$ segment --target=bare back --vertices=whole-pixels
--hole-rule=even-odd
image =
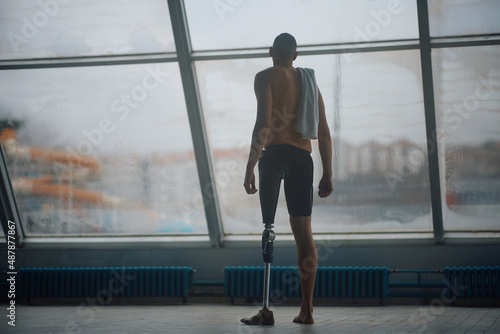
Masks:
[[[270,131],[271,131],[265,146],[280,144],[287,144],[295,146],[311,152],[311,142],[307,139],[303,139],[301,134],[294,130],[294,126],[300,102],[301,94],[301,81],[299,72],[296,68],[285,66],[275,66],[260,72],[265,78],[265,83],[271,87],[272,113]]]

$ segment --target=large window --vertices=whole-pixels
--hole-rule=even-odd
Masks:
[[[432,223],[430,217],[430,201],[426,145],[419,55],[418,51],[402,51],[338,55],[306,56],[297,58],[296,65],[315,68],[319,86],[323,93],[334,143],[334,195],[326,201],[315,196],[314,216],[315,232],[431,231]],[[216,178],[223,211],[226,233],[260,233],[261,221],[258,196],[248,196],[242,189],[242,176],[245,169],[251,133],[255,119],[256,105],[253,90],[253,76],[260,70],[272,64],[271,58],[264,59],[208,61],[196,63],[200,86],[200,91],[216,168]],[[282,195],[275,223],[278,229],[289,232],[287,212]],[[315,144],[314,159],[316,163],[316,187],[321,175],[320,158]]]
[[[484,47],[446,48],[435,50],[433,54],[438,128],[438,138],[441,155],[441,183],[443,198],[444,228],[451,231],[496,230],[500,229],[500,56],[500,46]]]
[[[247,160],[251,134],[255,120],[255,106],[253,88],[253,75],[266,66],[266,59],[244,59],[242,60],[228,60],[197,62],[196,67],[199,83],[201,100],[207,124],[207,128],[214,162],[215,178],[221,206],[221,212],[225,226],[225,231],[229,233],[243,233],[256,232],[262,223],[260,213],[258,196],[248,196],[242,185]]]
[[[427,157],[420,65],[420,57],[417,51],[384,52],[304,57],[298,61],[296,65],[317,68],[317,78],[324,98],[334,146],[334,195],[325,200],[316,197],[314,208],[315,232],[373,232],[430,231],[432,226]],[[316,173],[316,188],[321,176],[320,157],[315,149]]]
[[[88,0],[68,1],[48,1],[27,0],[23,1],[0,1],[0,59],[19,59],[69,57],[166,52],[173,52],[175,48],[167,3],[163,0],[139,1],[135,0],[108,0],[104,2]]]
[[[394,1],[378,0],[368,2],[345,0],[319,0],[315,1],[287,0],[268,1],[264,0],[242,1],[214,1],[186,0],[186,4],[188,23],[194,50],[240,49],[260,47],[268,47],[273,37],[285,31],[293,34],[302,45],[309,45],[418,38],[418,27],[415,1],[407,0]]]
[[[479,236],[500,232],[500,103],[500,40],[499,1],[489,0],[383,0],[363,1],[341,0],[213,0],[174,0],[47,1],[0,1],[0,139],[7,169],[0,172],[11,184],[0,184],[2,191],[12,192],[12,215],[19,213],[22,237],[49,241],[50,237],[91,236],[162,236],[161,240],[203,240],[220,247],[225,239],[254,239],[262,230],[259,196],[247,196],[242,185],[256,113],[253,83],[255,74],[273,63],[266,51],[277,34],[287,31],[297,38],[299,55],[294,65],[313,68],[324,99],[333,142],[334,194],[325,200],[315,195],[322,169],[316,140],[312,142],[315,167],[313,220],[315,233],[337,238],[427,238],[433,234],[437,241],[457,235]],[[282,193],[276,217],[276,232],[290,233],[285,198]]]
[[[430,31],[432,37],[456,36],[467,35],[494,34],[500,32],[500,22],[497,15],[500,11],[500,2],[495,0],[463,0],[459,1],[453,0],[429,0],[429,7]]]
[[[10,176],[25,229],[26,235],[81,234],[122,234],[207,233],[207,230],[186,110],[177,63],[6,71],[0,78],[3,142]]]

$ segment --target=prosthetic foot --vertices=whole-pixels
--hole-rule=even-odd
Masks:
[[[274,325],[274,320],[273,313],[272,311],[263,309],[264,310],[259,310],[259,312],[255,315],[250,318],[245,318],[241,319],[241,322],[248,325]]]
[[[266,225],[262,235],[262,252],[263,258],[265,265],[264,280],[263,301],[263,309],[261,310],[255,315],[250,318],[245,318],[241,319],[241,322],[248,325],[274,325],[274,319],[273,312],[269,310],[269,300],[270,278],[270,267],[273,260],[273,242],[275,238],[275,234],[272,229],[274,225]]]

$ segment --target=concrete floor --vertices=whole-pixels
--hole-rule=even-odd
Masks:
[[[0,325],[0,333],[51,333],[55,334],[66,333],[190,333],[211,334],[236,333],[240,334],[277,333],[436,333],[500,333],[500,308],[433,307],[425,306],[315,306],[315,325],[296,324],[291,321],[298,311],[298,306],[281,306],[273,307],[276,325],[268,327],[255,327],[240,324],[240,318],[252,316],[260,309],[256,306],[236,306],[216,304],[192,304],[190,305],[155,305],[151,306],[133,305],[125,306],[121,305],[93,306],[36,306],[20,305],[16,307],[16,327],[9,326],[4,315]]]

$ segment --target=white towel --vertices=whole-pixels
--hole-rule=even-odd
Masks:
[[[317,134],[319,118],[318,91],[314,70],[310,68],[304,68],[296,67],[300,74],[302,86],[301,99],[294,127],[294,130],[302,134],[303,139],[317,139]]]

